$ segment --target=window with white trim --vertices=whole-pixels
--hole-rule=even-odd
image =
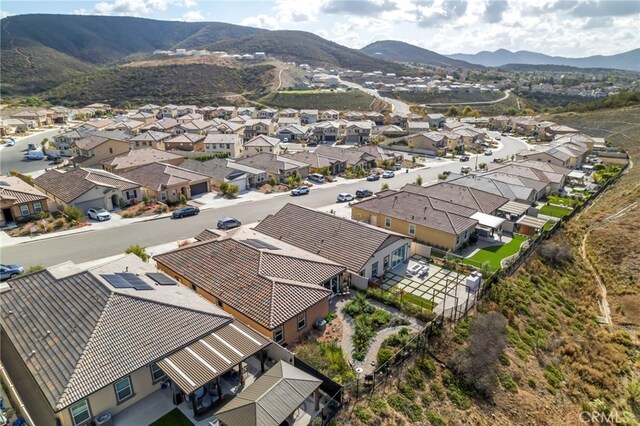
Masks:
[[[385,227],[389,228],[391,225],[391,218],[387,217],[385,219]]]
[[[378,272],[379,262],[374,262],[372,265],[372,278],[376,277],[378,276]]]
[[[416,231],[416,228],[414,224],[409,224],[409,228],[408,230],[409,234],[414,235],[415,235]]]
[[[280,326],[275,329],[274,329],[273,333],[274,341],[277,343],[282,342],[284,339],[284,331],[282,326]]]
[[[28,216],[30,213],[29,206],[27,205],[21,205],[20,207],[20,211],[22,216]]]
[[[118,403],[122,402],[133,396],[133,391],[130,380],[129,375],[115,382],[114,384],[116,396]]]
[[[306,327],[306,312],[303,312],[297,315],[297,329],[300,330]]]
[[[153,384],[165,378],[166,374],[160,369],[156,363],[152,363],[151,365],[150,363],[150,368],[152,380]]]
[[[36,202],[34,203],[33,204],[34,212],[37,213],[39,213],[43,211],[41,202]]]
[[[75,426],[79,426],[87,424],[92,418],[88,402],[86,399],[84,399],[71,406],[70,409],[72,419]]]

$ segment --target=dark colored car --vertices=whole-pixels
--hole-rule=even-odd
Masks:
[[[226,230],[234,228],[241,226],[241,222],[237,219],[230,217],[224,217],[219,220],[217,224],[217,228],[220,229]]]
[[[451,173],[451,171],[444,171],[443,170],[442,175],[449,176]]]
[[[356,198],[365,198],[373,195],[373,193],[371,190],[367,189],[358,189],[355,194]]]
[[[376,174],[372,174],[368,176],[366,180],[369,181],[376,181],[380,179],[380,175]]]
[[[179,209],[173,212],[173,218],[182,218],[188,216],[198,215],[199,213],[199,207],[188,206]]]
[[[51,161],[55,161],[54,162],[62,158],[58,155],[50,154],[47,155],[47,160]]]
[[[29,143],[27,149],[28,151],[35,150],[36,150],[36,145],[32,143]]]
[[[461,156],[460,159],[461,162],[465,162],[469,161],[470,157],[469,159],[469,156]]]

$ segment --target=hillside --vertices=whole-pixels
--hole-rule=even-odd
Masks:
[[[258,51],[263,51],[269,55],[276,56],[284,61],[292,61],[298,63],[306,63],[316,66],[333,66],[368,71],[399,72],[404,69],[401,65],[373,58],[357,50],[348,48],[307,32],[297,31],[271,31],[259,33],[239,39],[226,40],[203,46],[207,49],[226,51],[230,53],[252,53]]]
[[[540,53],[522,50],[523,51],[512,52],[505,49],[499,49],[493,52],[487,51],[482,51],[475,54],[458,54],[448,55],[449,58],[465,61],[486,66],[495,67],[512,64],[555,65],[561,65],[572,66],[582,68],[605,68],[626,70],[640,72],[640,48],[639,48],[622,53],[608,56],[599,55],[580,58],[572,58],[557,56],[552,56]]]
[[[372,96],[357,90],[351,91],[336,92],[322,91],[283,91],[273,92],[258,100],[260,103],[274,107],[283,108],[308,109],[317,109],[356,110],[367,111],[372,109],[371,104],[376,99]]]
[[[259,92],[273,82],[274,67],[270,65],[261,65],[243,68],[234,68],[205,64],[197,64],[177,65],[173,64],[164,66],[135,67],[129,66],[117,66],[103,69],[74,78],[63,84],[46,92],[42,97],[51,103],[69,106],[81,106],[96,102],[104,102],[117,106],[122,106],[127,102],[134,105],[149,103],[163,104],[167,103],[209,105],[231,103],[226,97],[251,92]]]
[[[384,41],[377,41],[362,48],[361,52],[375,58],[390,61],[422,64],[443,67],[463,68],[472,69],[479,69],[484,67],[478,65],[460,60],[450,58],[432,51],[399,41],[386,40]]]

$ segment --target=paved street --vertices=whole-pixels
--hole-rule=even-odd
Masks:
[[[285,194],[271,197],[267,197],[263,200],[241,203],[235,205],[202,211],[198,216],[175,220],[167,218],[106,229],[24,243],[1,249],[2,263],[19,263],[27,266],[37,264],[48,266],[70,260],[80,263],[120,253],[129,245],[136,244],[151,246],[192,237],[205,228],[215,228],[218,218],[225,216],[236,217],[246,224],[256,222],[268,215],[277,211],[287,203],[292,202],[308,207],[319,208],[335,204],[337,194],[341,192],[354,192],[359,188],[367,188],[378,192],[385,181],[394,190],[408,183],[414,182],[417,176],[421,175],[425,182],[436,180],[438,175],[444,170],[457,171],[464,165],[474,166],[475,161],[472,157],[469,163],[464,163],[441,160],[443,164],[409,173],[401,172],[396,174],[396,178],[369,182],[362,180],[324,189],[315,187],[309,195],[295,198]],[[494,157],[507,157],[526,147],[525,143],[516,139],[503,137],[502,142],[506,145],[501,149],[496,151]],[[480,155],[478,162],[487,161],[493,158]]]
[[[58,134],[59,129],[56,128],[25,137],[17,137],[15,146],[9,146],[3,145],[0,149],[0,174],[5,175],[11,170],[17,170],[24,173],[29,173],[44,169],[48,167],[53,167],[52,163],[46,160],[26,160],[25,156],[27,152],[27,147],[30,142],[40,148],[42,140],[46,137],[51,140],[54,135]]]
[[[410,112],[409,105],[399,100],[381,96],[377,90],[365,88],[358,84],[350,81],[340,80],[340,83],[346,86],[356,89],[392,104],[394,113],[402,114],[406,114]]]

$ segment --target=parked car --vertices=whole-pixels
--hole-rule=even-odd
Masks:
[[[470,172],[471,171],[471,167],[467,166],[465,166],[461,168],[461,173],[466,174]]]
[[[47,155],[47,160],[50,161],[57,161],[62,158],[58,155],[50,154]]]
[[[395,166],[395,170],[397,171],[402,169],[402,164],[400,163],[396,163]]]
[[[190,206],[180,208],[172,213],[173,218],[182,218],[187,216],[198,215],[200,211],[198,207]]]
[[[235,228],[241,226],[241,222],[237,219],[230,217],[224,217],[219,220],[217,224],[217,228],[219,229],[226,230]]]
[[[28,152],[29,151],[38,149],[37,148],[36,145],[32,143],[29,143],[27,147]]]
[[[298,196],[305,195],[309,194],[310,190],[310,188],[306,186],[301,186],[292,190],[291,193],[292,196]]]
[[[45,158],[45,156],[42,150],[29,150],[27,154],[27,159],[30,160],[41,160]]]
[[[325,181],[325,177],[321,174],[317,173],[313,173],[308,176],[308,179],[315,182],[320,183],[324,183]]]
[[[101,221],[112,219],[110,214],[106,209],[102,208],[90,208],[87,212],[87,216],[91,219]]]
[[[484,155],[489,156],[491,156],[493,154],[492,150],[488,149],[484,151]]]
[[[307,142],[307,147],[316,147],[318,146],[317,142],[309,142],[308,144]]]
[[[15,140],[16,139],[13,138],[9,139],[6,143],[7,146],[14,146],[15,144]]]
[[[386,171],[386,172],[382,174],[382,178],[386,178],[385,179],[389,178],[393,178],[395,175],[396,174],[392,171]]]
[[[365,198],[373,195],[373,193],[371,190],[367,189],[358,189],[355,194],[355,197],[358,198]]]
[[[353,201],[355,197],[352,194],[348,193],[340,193],[337,197],[337,202],[344,202]]]
[[[372,174],[368,176],[367,177],[366,181],[376,181],[380,179],[380,175],[376,174]]]
[[[495,139],[496,140],[501,140],[501,137],[500,136],[496,136]]]
[[[501,136],[505,136],[505,137],[509,135],[506,133],[501,133]]]
[[[447,176],[448,176],[453,172],[449,171],[444,171],[443,170],[442,175]]]
[[[24,268],[20,265],[16,264],[12,264],[10,265],[0,265],[0,280],[4,280],[12,278],[24,272]]]
[[[465,162],[469,161],[470,157],[465,155],[466,156],[461,156],[460,159],[461,162]]]

